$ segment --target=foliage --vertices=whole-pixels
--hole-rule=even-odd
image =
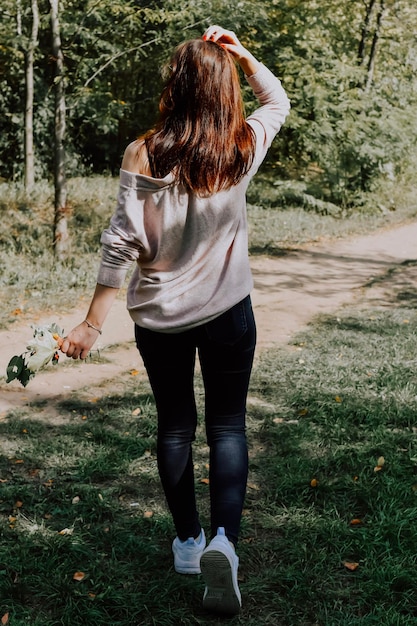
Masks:
[[[188,0],[180,5],[172,0],[158,1],[62,0],[60,17],[65,60],[68,117],[66,146],[68,175],[107,171],[116,174],[125,145],[153,124],[161,85],[160,69],[166,61],[170,51],[181,39],[199,36],[208,24],[216,22],[235,30],[247,46],[282,78],[292,102],[292,112],[270,154],[269,163],[276,177],[315,182],[315,197],[344,207],[360,202],[363,192],[371,191],[381,176],[395,177],[413,153],[412,130],[417,122],[416,81],[417,50],[412,26],[417,18],[417,8],[411,0],[332,0],[328,2],[292,0],[267,0],[260,4],[250,0],[233,0],[227,3],[216,0]],[[31,25],[30,2],[3,1],[4,20],[0,23],[0,76],[3,87],[0,99],[0,175],[8,179],[20,179],[23,167],[24,57]],[[35,147],[38,178],[51,173],[53,108],[51,98],[52,76],[49,2],[41,0],[40,42],[36,54],[35,77]],[[254,105],[250,90],[244,87],[249,111]]]

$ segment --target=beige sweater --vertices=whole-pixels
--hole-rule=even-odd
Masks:
[[[260,103],[260,107],[248,119],[256,134],[256,150],[254,162],[248,174],[233,188],[219,192],[207,198],[200,198],[175,183],[172,174],[160,179],[120,170],[120,187],[116,209],[109,226],[102,234],[102,257],[97,283],[111,287],[121,287],[131,263],[137,261],[128,289],[127,307],[134,322],[143,327],[164,332],[180,332],[211,320],[247,296],[253,287],[248,255],[246,203],[245,195],[249,183],[264,158],[271,143],[289,112],[290,104],[280,81],[262,64],[260,70],[247,79]]]

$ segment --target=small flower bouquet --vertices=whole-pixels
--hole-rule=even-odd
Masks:
[[[54,364],[58,362],[59,356],[58,351],[63,341],[62,337],[64,331],[54,323],[48,326],[34,327],[33,338],[26,351],[20,355],[12,357],[7,367],[7,383],[16,379],[25,387],[36,373],[50,362]]]

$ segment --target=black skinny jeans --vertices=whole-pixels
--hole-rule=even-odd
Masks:
[[[210,467],[209,476],[212,536],[216,534],[217,528],[223,526],[230,541],[237,543],[248,472],[248,457],[245,427],[246,401],[256,341],[256,330],[250,297],[248,297],[212,321],[192,329],[176,334],[155,332],[135,325],[137,345],[145,365],[156,402],[158,417],[157,455],[160,478],[179,539],[184,540],[192,536],[197,537],[201,530],[195,496],[192,449],[197,423],[197,414],[194,391],[194,375],[197,349],[205,388],[205,421],[207,441],[210,448]]]

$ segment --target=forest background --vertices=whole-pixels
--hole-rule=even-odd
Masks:
[[[417,44],[414,25],[417,21],[417,5],[411,0],[249,0],[186,0],[181,3],[170,0],[2,0],[0,32],[0,176],[3,183],[24,184],[29,195],[36,181],[55,178],[56,221],[65,220],[70,203],[65,186],[69,177],[117,173],[125,145],[153,125],[162,82],[161,71],[172,49],[182,40],[200,35],[213,22],[235,31],[245,45],[281,79],[292,103],[292,112],[273,147],[264,170],[269,172],[283,202],[294,200],[331,212],[366,205],[368,195],[383,181],[394,182],[415,157],[414,130],[417,126]],[[243,86],[248,112],[255,105],[249,87]]]

